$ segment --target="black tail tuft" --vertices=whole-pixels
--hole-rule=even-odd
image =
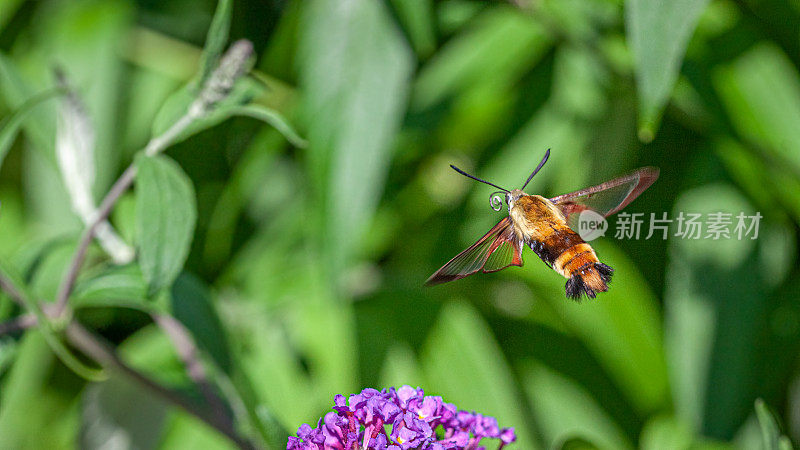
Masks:
[[[600,275],[601,279],[607,284],[610,283],[614,270],[613,268],[602,263],[594,263],[594,267]]]
[[[590,268],[574,274],[566,281],[565,290],[567,297],[579,301],[582,296],[590,298],[596,298],[597,292],[603,292],[608,290],[607,284],[611,281],[613,270],[610,266],[597,262]],[[584,276],[591,282],[586,283]]]
[[[585,295],[590,298],[595,298],[596,294],[594,290],[587,286],[583,279],[580,275],[576,274],[568,279],[565,286],[566,295],[569,298],[579,301],[583,295]]]

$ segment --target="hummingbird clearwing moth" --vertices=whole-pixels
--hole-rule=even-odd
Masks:
[[[567,279],[565,290],[567,297],[577,299],[584,295],[594,299],[597,292],[606,292],[613,273],[612,268],[600,262],[591,246],[584,241],[576,231],[580,213],[588,209],[606,217],[617,212],[629,204],[658,178],[659,168],[645,167],[601,184],[551,198],[527,194],[522,191],[551,155],[549,148],[544,157],[520,189],[508,190],[471,175],[451,165],[454,170],[468,177],[499,189],[490,195],[490,205],[498,212],[504,200],[508,207],[509,215],[501,220],[475,243],[454,257],[427,279],[425,285],[430,286],[463,278],[481,271],[485,273],[498,271],[510,266],[523,266],[522,249],[526,244],[550,267]]]

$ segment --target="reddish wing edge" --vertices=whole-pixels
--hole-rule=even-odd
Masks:
[[[621,210],[630,203],[657,180],[660,172],[658,167],[641,167],[633,172],[600,184],[573,192],[557,196],[550,199],[561,211],[567,218],[571,215],[588,209],[592,209],[606,217],[611,215]],[[624,185],[630,183],[633,187],[619,203],[609,208],[594,208],[588,204],[594,195],[607,190]]]
[[[424,285],[431,286],[460,279],[481,271],[487,273],[501,270],[512,265],[523,266],[522,256],[522,244],[515,236],[509,217],[505,217],[476,242],[454,257],[428,278]],[[492,254],[503,246],[507,243],[511,248],[513,255],[509,263],[496,268],[486,269],[487,262]]]

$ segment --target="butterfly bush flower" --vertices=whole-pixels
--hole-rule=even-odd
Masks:
[[[500,439],[498,450],[517,439],[512,428],[500,429],[495,418],[471,412],[457,410],[455,406],[444,402],[439,396],[425,396],[422,389],[403,386],[397,390],[393,387],[382,391],[368,388],[346,399],[342,394],[334,397],[334,412],[330,412],[318,421],[316,429],[305,423],[297,430],[297,436],[289,437],[286,450],[482,450],[481,440],[485,438]]]

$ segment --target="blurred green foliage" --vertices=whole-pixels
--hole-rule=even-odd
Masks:
[[[120,358],[138,371],[202,404],[203,398],[171,340],[151,317],[167,313],[183,324],[199,350],[201,364],[235,421],[235,430],[258,447],[277,448],[302,423],[316,424],[338,394],[407,383],[517,429],[519,449],[556,448],[789,448],[800,439],[800,273],[797,262],[800,215],[800,2],[773,0],[660,1],[656,0],[242,0],[234,1],[14,0],[0,3],[0,256],[35,300],[53,301],[82,231],[60,172],[55,150],[59,95],[52,69],[61,68],[85,106],[94,132],[94,197],[98,203],[141,148],[184,113],[229,43],[240,37],[254,42],[257,66],[212,113],[183,132],[163,156],[137,159],[138,179],[112,210],[111,225],[139,253],[135,262],[117,266],[94,245],[69,300],[78,321],[112,343]],[[659,239],[617,240],[611,234],[592,243],[601,260],[616,269],[611,291],[579,304],[564,299],[563,280],[526,250],[527,265],[427,289],[421,285],[430,273],[481,235],[501,217],[488,206],[488,189],[449,170],[450,163],[506,187],[522,183],[548,147],[553,156],[527,190],[550,197],[600,182],[645,164],[659,166],[662,177],[625,211],[662,214],[730,212],[763,215],[757,240]],[[109,381],[87,383],[53,354],[53,330],[34,327],[0,335],[0,448],[230,448],[236,444],[194,416],[111,370]],[[0,297],[0,321],[9,324],[27,313],[6,296]]]

